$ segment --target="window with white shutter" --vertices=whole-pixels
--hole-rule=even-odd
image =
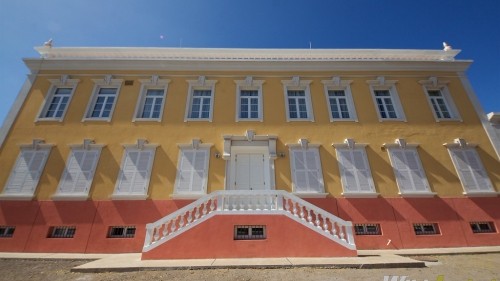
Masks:
[[[475,148],[471,147],[465,147],[463,148],[457,147],[455,148],[449,148],[449,152],[458,175],[466,194],[486,192],[494,192],[493,186],[483,166]]]
[[[344,192],[343,195],[368,194],[375,194],[375,189],[373,180],[367,158],[365,148],[363,147],[357,147],[353,148],[337,148],[336,150],[341,176],[341,180]]]
[[[408,147],[404,148],[394,147],[389,147],[388,150],[392,166],[396,177],[396,181],[400,191],[400,194],[405,195],[403,194],[429,193],[431,192],[430,187],[424,172],[416,147]]]
[[[123,159],[115,190],[113,196],[118,198],[131,196],[129,197],[145,198],[147,197],[151,171],[155,153],[155,147],[150,147],[141,149],[134,147],[126,147],[125,155]]]
[[[63,196],[67,195],[72,196],[78,196],[87,197],[91,186],[101,149],[100,147],[96,148],[92,148],[86,149],[82,148],[78,149],[72,149],[67,161],[66,166],[60,181],[57,192],[55,196]]]
[[[292,177],[293,191],[297,193],[324,193],[324,185],[319,153],[318,147],[313,147],[303,148],[299,147],[290,147],[290,156],[292,172]]]
[[[45,147],[45,148],[34,149],[30,148],[22,148],[22,149],[17,159],[14,167],[10,175],[6,185],[3,191],[3,196],[17,196],[28,197],[33,196],[39,181],[39,179],[43,170],[49,154],[50,148]]]
[[[197,149],[187,148],[181,148],[179,160],[178,164],[178,168],[175,186],[175,194],[206,194],[208,178],[208,172],[209,154],[210,148],[201,148]]]

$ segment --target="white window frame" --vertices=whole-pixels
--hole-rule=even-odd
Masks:
[[[48,79],[51,85],[42,105],[37,115],[35,122],[40,121],[57,121],[61,122],[63,121],[77,86],[80,81],[79,79],[69,79],[68,75],[64,75],[59,79]],[[71,90],[69,95],[68,100],[61,116],[59,117],[53,116],[55,117],[45,117],[51,104],[53,99],[54,99],[58,89],[61,88],[70,88]]]
[[[103,79],[91,79],[94,83],[93,93],[89,102],[86,109],[85,114],[82,121],[103,121],[110,122],[112,118],[114,110],[116,106],[118,99],[123,79],[112,79],[109,75]],[[96,104],[99,94],[100,90],[105,88],[111,88],[116,89],[115,97],[113,103],[110,113],[108,117],[92,117],[92,112]]]
[[[357,122],[358,120],[350,86],[353,80],[342,80],[338,77],[334,77],[330,80],[321,80],[324,85],[324,91],[328,109],[330,120],[330,122],[339,121],[353,121]],[[349,118],[334,118],[333,113],[331,109],[332,105],[330,100],[329,91],[343,91],[345,96],[344,97],[346,101],[346,105],[348,109]]]
[[[84,200],[88,199],[89,194],[92,184],[96,168],[99,161],[101,151],[104,145],[98,144],[88,143],[84,141],[84,145],[70,145],[71,150],[66,162],[66,165],[63,173],[60,179],[56,193],[52,197],[53,200]],[[88,157],[88,153],[95,153],[96,155],[88,171],[76,170],[78,171],[73,170],[70,166],[73,161],[77,161],[75,155],[76,152],[84,153],[84,157]],[[86,175],[83,173],[88,173],[88,180],[83,191],[75,192],[75,185],[77,181],[73,182],[71,190],[65,190],[68,186],[69,183],[65,180],[68,177],[75,177],[77,178]],[[81,167],[82,162],[77,165]]]
[[[406,118],[396,87],[397,80],[387,80],[382,76],[378,77],[377,76],[377,80],[368,80],[367,82],[369,85],[370,90],[376,111],[380,122],[385,121],[402,121],[406,122]],[[375,91],[388,91],[390,98],[396,114],[396,118],[383,118],[381,113],[378,107],[377,99]]]
[[[4,188],[0,195],[0,199],[10,200],[30,200],[33,198],[43,172],[53,144],[44,144],[43,141],[38,140],[34,140],[32,144],[20,145],[21,150],[14,165]],[[20,171],[23,164],[22,158],[25,153],[33,153],[40,154],[42,157],[39,166],[37,170]],[[20,181],[20,176],[16,175],[22,173],[26,173],[22,180],[21,188],[12,188],[14,181]],[[32,185],[25,187],[27,173],[32,175]],[[34,158],[32,157],[28,166],[30,165]]]
[[[400,195],[404,197],[433,197],[437,193],[432,192],[424,169],[423,168],[417,148],[419,144],[407,144],[404,139],[397,139],[394,144],[385,144],[383,145],[388,151],[390,161],[396,180]],[[396,165],[395,152],[404,152],[404,159],[403,164],[406,165],[406,169],[402,170]],[[415,157],[415,164],[417,165],[416,169],[411,169],[408,164],[407,153],[412,153]],[[413,183],[411,186],[407,186],[401,176],[405,172],[410,172],[412,177],[408,180]],[[415,182],[419,179],[425,188],[425,190],[417,190]],[[420,178],[415,179],[414,176],[419,176],[414,173],[420,174]]]
[[[431,77],[427,80],[423,80],[419,81],[427,97],[427,100],[436,122],[449,121],[462,121],[459,113],[454,103],[451,95],[447,86],[449,83],[449,81],[440,80],[436,77]],[[430,96],[428,91],[439,91],[450,116],[450,118],[438,117],[438,114],[435,109],[433,103],[432,105],[432,100],[436,98]]]
[[[342,187],[343,189],[342,196],[346,197],[359,198],[374,198],[379,195],[376,191],[375,186],[367,156],[366,149],[367,144],[356,143],[351,139],[345,139],[344,143],[333,143],[332,145],[336,150],[336,155],[339,167],[340,174]],[[345,168],[345,163],[343,163],[343,156],[340,154],[350,152],[350,156],[353,157],[353,153],[357,152],[362,154],[363,162],[366,168],[364,171],[367,174],[363,175],[367,178],[367,183],[370,190],[363,190],[359,189],[359,181],[360,173],[364,172],[353,164],[355,181],[357,182],[357,190],[353,190],[353,188],[348,185],[346,174],[349,170]]]
[[[121,162],[119,174],[117,178],[115,187],[113,195],[112,194],[111,199],[120,200],[139,200],[146,199],[148,196],[149,187],[151,174],[155,156],[156,148],[159,146],[156,144],[147,144],[147,141],[143,140],[138,140],[137,144],[124,145],[125,150]],[[149,161],[146,168],[145,184],[143,192],[134,192],[133,189],[124,191],[120,190],[124,175],[124,170],[126,162],[129,158],[128,155],[132,152],[147,152],[151,153]],[[140,171],[136,169],[135,174],[139,173]]]
[[[191,199],[200,198],[207,193],[208,179],[209,166],[210,158],[210,149],[213,144],[205,143],[201,144],[198,139],[193,139],[191,144],[179,144],[179,153],[177,167],[176,177],[175,182],[174,193],[171,197],[175,199]],[[203,181],[201,191],[197,192],[193,192],[192,189],[187,191],[183,190],[180,190],[182,166],[184,159],[184,153],[189,151],[190,152],[205,153],[205,162],[203,166]]]
[[[133,118],[133,122],[140,121],[154,121],[161,122],[166,101],[167,96],[168,88],[170,81],[169,79],[158,79],[158,76],[154,76],[150,79],[140,79],[141,87],[140,94],[138,98]],[[147,96],[148,90],[163,90],[163,93],[161,106],[160,113],[158,118],[147,118],[141,117],[144,111],[144,107]]]
[[[185,115],[184,122],[193,121],[207,121],[212,122],[213,116],[214,107],[215,91],[215,86],[218,80],[206,80],[204,76],[200,76],[197,80],[187,80],[189,86],[186,105]],[[193,100],[194,96],[193,95],[195,90],[211,91],[210,102],[210,109],[208,118],[190,118],[192,108]]]
[[[305,139],[300,139],[298,144],[286,144],[289,148],[289,153],[291,173],[292,186],[292,190],[294,194],[300,197],[318,198],[322,198],[326,197],[327,193],[325,192],[323,175],[319,149],[320,145],[318,144],[311,144]],[[295,154],[300,152],[304,153],[308,152],[312,152],[315,154],[315,158],[317,169],[317,171],[319,188],[318,192],[310,189],[306,190],[300,190],[297,186],[297,179],[295,171],[296,170],[295,163]],[[306,173],[306,181],[309,182],[310,180],[309,175],[310,174]],[[306,171],[312,170],[306,167]]]
[[[299,76],[294,76],[292,80],[283,80],[281,81],[283,85],[284,93],[285,108],[286,112],[286,118],[287,122],[296,121],[307,121],[314,122],[314,116],[311,97],[310,89],[310,85],[313,80],[300,80]],[[304,91],[305,95],[305,100],[307,112],[307,118],[290,118],[289,106],[288,93],[290,91]]]
[[[235,80],[236,86],[236,114],[235,118],[236,122],[242,121],[246,122],[251,121],[256,121],[263,122],[263,103],[262,86],[265,81],[263,80],[255,80],[250,76],[243,80]],[[241,91],[247,91],[245,90],[253,91],[257,91],[258,107],[258,118],[240,118],[241,108]]]
[[[463,189],[463,194],[469,196],[496,196],[500,192],[496,192],[486,170],[485,169],[479,156],[476,149],[477,144],[468,143],[463,139],[455,139],[453,143],[446,143],[444,144],[447,148],[452,161]],[[467,169],[473,176],[473,180],[476,185],[472,188],[468,187],[467,180],[463,173],[456,153],[469,153],[468,157],[472,156],[477,165],[477,170],[471,167],[469,159],[466,161]],[[483,188],[478,186],[478,181],[483,181],[485,185]]]

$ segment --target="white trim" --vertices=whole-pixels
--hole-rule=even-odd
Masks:
[[[338,76],[333,78],[330,80],[321,80],[324,85],[324,90],[326,101],[327,109],[329,113],[330,122],[339,121],[353,121],[357,122],[358,120],[356,111],[353,99],[350,85],[353,80],[342,80]],[[343,91],[345,95],[346,103],[350,117],[348,118],[334,118],[331,109],[329,91]]]
[[[138,97],[133,117],[132,122],[141,121],[154,121],[161,122],[163,114],[167,96],[168,88],[170,81],[169,79],[158,79],[158,76],[154,76],[150,79],[140,79],[141,86],[140,93]],[[163,90],[162,104],[161,105],[160,114],[158,118],[145,118],[139,117],[143,112],[148,90]]]
[[[23,104],[30,91],[34,81],[38,75],[32,74],[33,75],[28,75],[23,85],[19,91],[17,96],[4,121],[2,126],[0,129],[0,149],[2,149],[5,140],[13,124],[21,110]]]
[[[214,107],[215,91],[215,85],[217,82],[217,80],[206,80],[204,76],[199,76],[198,80],[189,80],[185,81],[189,84],[184,121],[184,122],[193,121],[207,121],[212,122],[213,116]],[[193,94],[195,90],[207,90],[211,91],[210,102],[210,109],[208,118],[190,118],[189,116],[192,110]]]
[[[432,112],[436,122],[447,121],[462,121],[458,110],[455,104],[447,86],[449,83],[449,81],[440,80],[436,77],[431,77],[426,80],[420,80],[419,82],[422,86],[423,90],[426,95],[429,106]],[[441,117],[441,118],[438,117],[431,100],[432,99],[429,94],[429,91],[439,91],[450,116],[450,118]]]
[[[35,196],[35,194],[24,194],[18,193],[6,194],[2,193],[1,195],[0,193],[0,200],[4,200],[27,201],[31,201]]]
[[[263,101],[262,86],[265,80],[255,80],[250,76],[243,80],[233,80],[236,84],[236,114],[235,118],[236,122],[242,121],[245,122],[252,121],[256,121],[263,122]],[[240,118],[241,103],[241,99],[240,95],[242,90],[252,90],[257,91],[258,95],[258,118]]]
[[[35,122],[42,121],[57,121],[61,122],[64,120],[65,116],[75,92],[78,84],[81,81],[78,79],[68,79],[66,75],[62,75],[61,79],[48,79],[48,81],[52,83],[48,91],[36,117]],[[45,117],[41,116],[46,114],[56,93],[59,88],[70,88],[72,89],[69,95],[69,98],[66,105],[64,109],[61,117]]]
[[[406,118],[396,87],[397,80],[385,80],[386,77],[380,76],[375,80],[368,80],[367,82],[369,86],[371,94],[378,117],[380,122],[387,121],[402,121],[406,122]],[[377,98],[374,91],[388,91],[390,95],[392,102],[392,106],[395,108],[396,118],[388,118],[390,117],[383,118],[377,104]]]
[[[301,80],[298,76],[294,76],[292,80],[283,80],[281,81],[283,85],[286,116],[286,122],[297,121],[307,121],[314,122],[314,115],[311,97],[310,86],[312,80]],[[297,118],[290,118],[289,106],[288,91],[304,91],[304,97],[306,105],[307,113],[307,118],[300,118],[298,115]],[[297,106],[297,114],[299,114],[298,105]]]
[[[58,194],[56,193],[50,198],[54,201],[84,201],[88,199],[89,198],[89,194],[67,194],[69,193],[62,194]]]
[[[300,198],[325,198],[327,197],[329,193],[318,193],[300,192],[293,192],[292,194]]]
[[[459,73],[460,80],[474,108],[476,113],[479,118],[482,125],[496,153],[498,161],[500,159],[500,136],[497,135],[494,128],[493,128],[481,106],[481,105],[468,79],[464,73]]]
[[[372,192],[374,193],[364,192],[342,192],[341,195],[346,198],[375,198],[379,197],[380,193]]]
[[[141,194],[112,194],[110,197],[110,199],[115,200],[144,200],[148,198],[148,196],[146,193],[145,195]]]
[[[104,79],[92,79],[94,86],[91,97],[88,103],[83,117],[82,122],[87,121],[103,121],[110,122],[112,118],[114,110],[116,106],[118,99],[123,79],[111,79],[109,76]],[[92,111],[96,103],[100,89],[103,88],[116,88],[115,98],[114,99],[113,104],[108,117],[91,117]]]

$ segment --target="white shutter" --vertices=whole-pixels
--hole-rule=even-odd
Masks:
[[[262,190],[266,189],[266,185],[265,181],[264,172],[265,174],[264,167],[264,163],[265,159],[263,154],[249,154],[250,158],[249,159],[249,166],[250,184],[250,188],[253,190]]]
[[[137,149],[127,149],[125,153],[125,158],[123,162],[119,177],[116,194],[133,194],[146,195],[148,188],[151,170],[155,149],[149,149],[139,150]]]
[[[207,180],[208,156],[208,150],[202,150],[182,149],[180,159],[177,177],[176,182],[176,193],[204,193],[206,185]]]
[[[429,185],[424,172],[417,152],[415,148],[408,148],[404,149],[396,148],[390,148],[389,153],[396,178],[397,183],[401,193],[410,192],[430,192]]]
[[[294,191],[299,193],[302,192],[323,192],[324,188],[321,167],[319,156],[319,150],[312,148],[306,150],[300,149],[295,149],[291,150],[292,158],[292,176],[294,187]]]
[[[449,149],[452,156],[452,159],[465,191],[467,192],[482,191],[493,191],[493,187],[490,180],[487,175],[484,169],[477,153],[474,149]]]
[[[98,158],[100,153],[100,149],[87,150],[77,149],[73,149],[70,155],[58,188],[58,193],[62,194],[73,193],[81,194],[84,193],[88,194],[95,170]]]
[[[369,165],[366,156],[364,148],[355,148],[353,149],[337,149],[337,153],[339,162],[339,166],[341,173],[341,178],[344,190],[346,193],[367,192],[374,192],[374,186]]]
[[[16,162],[5,189],[5,193],[33,194],[35,190],[49,154],[50,149],[41,149],[39,150],[22,150]]]

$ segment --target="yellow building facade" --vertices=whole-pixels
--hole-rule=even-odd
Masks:
[[[216,192],[241,196],[232,208],[241,203],[239,215],[262,215],[253,196],[283,192],[353,224],[354,233],[345,230],[351,249],[500,245],[497,229],[500,218],[498,193],[500,189],[499,139],[481,108],[464,72],[472,61],[454,60],[458,50],[315,50],[116,48],[59,48],[37,47],[42,57],[24,60],[31,72],[1,131],[0,180],[1,227],[6,235],[0,241],[0,251],[121,252],[140,251],[145,238],[164,244],[175,242],[150,237],[160,232],[160,228],[146,225],[190,206],[195,221],[196,202]],[[237,233],[270,233],[262,239],[271,241],[272,224],[240,229],[236,220],[233,240],[219,246],[224,248],[237,240]],[[331,225],[325,217],[314,211],[313,218],[320,225]],[[265,251],[255,256],[273,256]],[[189,257],[200,257],[194,249]],[[61,239],[59,248],[50,245]],[[222,197],[218,197],[214,204],[222,204]],[[183,228],[178,221],[175,228]]]

